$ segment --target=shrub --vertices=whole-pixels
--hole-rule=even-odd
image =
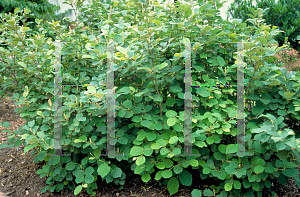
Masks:
[[[124,186],[127,169],[140,176],[145,183],[154,178],[166,185],[171,196],[178,192],[179,184],[189,186],[198,179],[215,179],[215,196],[261,196],[270,191],[272,179],[276,179],[282,184],[286,183],[288,177],[294,177],[295,182],[300,185],[297,168],[300,161],[299,141],[295,136],[295,131],[286,128],[285,117],[300,120],[299,86],[300,72],[290,72],[275,65],[275,54],[286,47],[271,46],[276,41],[272,38],[280,31],[262,23],[262,9],[254,10],[252,20],[255,26],[249,26],[238,21],[228,22],[221,19],[216,8],[222,7],[221,1],[198,2],[199,6],[192,11],[190,5],[177,3],[179,15],[175,18],[174,4],[165,9],[155,1],[134,0],[129,2],[115,2],[111,5],[94,1],[90,8],[82,8],[83,12],[90,13],[80,17],[79,21],[95,23],[100,30],[87,28],[82,32],[83,22],[70,32],[65,25],[60,26],[58,21],[49,22],[50,30],[56,33],[56,39],[66,42],[60,53],[64,55],[61,68],[63,85],[62,92],[62,108],[58,107],[53,97],[55,90],[56,98],[60,98],[60,90],[54,89],[53,76],[61,76],[55,71],[54,60],[59,65],[59,55],[54,56],[53,51],[58,50],[44,35],[43,24],[38,21],[39,33],[30,39],[25,39],[28,27],[19,27],[12,18],[23,11],[16,9],[13,16],[5,15],[0,27],[3,32],[13,28],[15,32],[0,37],[8,44],[8,49],[0,48],[4,60],[0,65],[2,70],[9,68],[1,82],[4,90],[11,89],[15,91],[13,97],[17,105],[23,105],[16,112],[27,121],[18,131],[12,131],[9,141],[0,147],[25,145],[24,152],[36,147],[34,162],[46,161],[44,167],[37,172],[42,177],[47,176],[47,186],[42,192],[48,190],[57,192],[65,188],[72,188],[76,195],[84,189],[93,197],[99,183],[104,182]],[[236,84],[241,71],[238,64],[237,41],[248,41],[243,52],[245,59],[244,75],[245,97],[245,105],[255,100],[256,104],[249,110],[237,111],[237,93],[244,88],[235,88],[227,84]],[[54,154],[54,135],[56,128],[53,124],[62,122],[62,152],[71,156],[51,156],[47,154]],[[114,88],[109,81],[108,68],[112,68],[110,52],[105,50],[107,45],[100,42],[108,42],[112,39],[117,42],[114,56],[115,70]],[[188,74],[188,66],[184,62],[185,48],[184,43],[196,42],[190,45],[191,56],[185,56],[192,61],[192,78]],[[110,122],[105,115],[113,117],[112,108],[105,109],[113,100],[115,104],[115,123]],[[189,83],[192,79],[195,85],[191,90],[192,98],[182,92],[190,88]],[[245,117],[247,121],[245,132],[236,123]],[[240,138],[244,132],[245,151],[241,151]],[[109,154],[115,150],[107,150],[108,145],[115,145],[117,156]],[[208,189],[202,192],[206,197],[214,194],[212,190]],[[198,196],[203,194],[200,190],[194,190],[192,194]],[[105,94],[114,90],[115,98]],[[18,79],[18,84],[13,83],[14,73]],[[191,114],[187,108],[191,108],[191,103],[195,105]],[[196,177],[192,170],[199,172],[200,176]],[[61,118],[53,117],[61,111]],[[54,83],[59,84],[61,80],[56,78]],[[78,83],[91,85],[79,87]],[[108,133],[113,126],[115,133]],[[102,84],[109,86],[108,91]],[[188,149],[195,155],[189,155]],[[7,56],[15,57],[7,60]],[[90,84],[98,84],[97,88]],[[1,94],[8,94],[5,90]],[[192,146],[185,146],[188,142]]]
[[[285,67],[289,72],[294,71],[299,71],[300,69],[300,56],[298,51],[292,48],[288,49],[281,51],[277,54],[274,56],[278,58],[278,60],[276,60],[276,64],[283,63],[284,63]],[[278,48],[278,45],[273,44],[273,46],[277,46]]]

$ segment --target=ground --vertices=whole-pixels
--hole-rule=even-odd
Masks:
[[[24,155],[23,145],[11,149],[7,148],[1,149],[0,158],[0,197],[2,197],[1,192],[12,197],[51,197],[74,197],[73,191],[69,190],[65,190],[59,193],[52,193],[48,191],[42,194],[39,192],[47,185],[45,182],[47,178],[40,178],[40,175],[36,173],[38,169],[42,169],[43,163],[34,164],[32,153],[34,149]],[[166,186],[161,186],[153,179],[147,183],[144,183],[138,174],[131,177],[127,177],[123,190],[118,190],[118,186],[111,187],[106,184],[102,184],[98,186],[97,195],[95,196],[108,197],[126,197],[130,196],[143,197],[166,197],[170,196]],[[5,105],[4,109],[0,110],[0,120],[2,123],[7,121],[10,122],[9,130],[16,130],[24,124],[24,120],[20,118],[19,114],[13,112],[16,108],[13,102],[5,101]],[[272,189],[276,192],[278,197],[295,197],[300,196],[300,188],[295,184],[293,179],[289,179],[289,182],[284,186],[279,185],[275,179],[273,183]],[[179,192],[175,196],[183,196],[190,197],[192,189],[205,189],[209,183],[207,180],[201,180],[199,176],[199,180],[193,181],[192,187],[186,187],[180,186]],[[7,140],[7,133],[0,133],[0,144]],[[86,197],[91,196],[83,191],[83,192],[76,196]]]

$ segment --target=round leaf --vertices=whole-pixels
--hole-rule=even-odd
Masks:
[[[150,174],[146,173],[142,175],[142,181],[144,182],[148,182],[151,178]]]
[[[166,116],[170,118],[177,116],[177,112],[173,111],[174,110],[170,110],[166,112]]]
[[[176,136],[174,136],[170,138],[169,141],[170,144],[174,144],[179,141],[177,140],[180,139]]]
[[[163,172],[162,170],[162,174],[163,178],[167,178],[165,179],[172,177],[172,171],[168,170],[164,170]]]
[[[133,156],[138,156],[142,154],[143,152],[143,148],[139,146],[133,146],[130,151],[130,154]]]
[[[225,189],[225,191],[230,191],[232,188],[232,184],[230,183],[226,183],[224,187]]]
[[[142,157],[138,157],[136,161],[136,163],[138,166],[144,164],[145,162],[145,158],[143,155]]]
[[[172,126],[175,125],[176,121],[176,118],[168,118],[167,122],[168,126]]]

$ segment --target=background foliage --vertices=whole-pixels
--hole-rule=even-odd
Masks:
[[[58,5],[54,5],[48,2],[48,0],[3,0],[1,1],[0,2],[0,13],[6,14],[13,13],[16,8],[19,8],[23,10],[25,8],[30,10],[34,15],[29,15],[27,19],[28,25],[32,31],[31,32],[39,31],[38,30],[36,26],[37,24],[34,19],[39,19],[45,21],[62,21],[64,24],[65,22],[63,19],[67,14],[71,12],[71,9],[63,13],[57,14],[54,12],[60,10],[60,6]],[[53,37],[53,41],[54,40],[54,36],[52,32],[47,32],[45,37]],[[20,19],[19,24],[20,26],[24,25],[24,24]],[[5,47],[7,46],[5,45],[0,45],[0,46]]]
[[[296,0],[278,0],[277,4],[274,0],[256,0],[257,4],[256,6],[252,6],[253,0],[235,0],[231,4],[228,10],[228,18],[230,17],[238,19],[242,19],[243,23],[247,20],[252,13],[248,8],[260,8],[264,9],[269,8],[264,14],[263,18],[267,24],[270,24],[272,28],[272,26],[277,26],[279,29],[285,31],[278,34],[275,38],[278,42],[279,46],[282,46],[287,41],[290,43],[291,47],[300,51],[300,46],[298,42],[297,36],[300,35],[300,1]],[[246,25],[253,25],[249,20]]]

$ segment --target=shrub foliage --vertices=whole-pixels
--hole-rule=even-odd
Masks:
[[[93,197],[98,184],[102,181],[124,186],[128,166],[133,173],[140,175],[144,182],[154,179],[167,185],[170,195],[176,194],[180,185],[188,186],[200,179],[214,179],[217,184],[204,191],[196,190],[192,191],[193,196],[251,196],[262,196],[262,190],[268,191],[274,178],[284,185],[289,177],[294,177],[295,182],[300,185],[297,168],[300,162],[298,132],[287,128],[286,118],[300,120],[299,112],[300,108],[300,71],[287,73],[286,68],[280,68],[274,64],[278,52],[286,47],[271,46],[279,30],[262,23],[263,9],[252,10],[252,22],[256,25],[248,27],[246,23],[236,21],[230,22],[221,20],[218,9],[223,6],[219,0],[205,2],[199,1],[193,10],[190,5],[177,2],[178,10],[174,4],[165,9],[155,1],[134,0],[109,4],[93,1],[91,7],[82,9],[86,14],[79,17],[80,25],[70,32],[65,25],[60,25],[59,21],[48,22],[50,29],[43,29],[43,21],[37,20],[39,32],[28,37],[29,27],[18,25],[17,21],[26,16],[31,11],[16,9],[12,15],[1,15],[0,29],[2,33],[1,38],[8,45],[8,49],[0,48],[3,60],[0,64],[1,76],[1,95],[8,96],[12,93],[17,105],[23,105],[15,111],[27,122],[19,130],[11,131],[8,143],[2,144],[0,148],[25,145],[24,154],[35,147],[35,162],[45,161],[45,165],[37,172],[42,177],[47,176],[47,186],[42,192],[48,190],[57,192],[66,188],[72,188],[77,195],[84,189]],[[58,51],[51,39],[44,36],[46,31],[55,31],[57,40],[65,42],[61,50],[63,57],[61,64],[62,82],[62,152],[71,156],[47,155],[54,154],[55,106],[54,89],[55,62],[59,62],[54,53]],[[244,141],[247,155],[238,155],[236,146],[237,126],[237,93],[237,83],[238,61],[237,42],[246,41],[244,51],[245,121]],[[107,142],[107,104],[112,98],[107,96],[107,80],[108,57],[107,44],[110,40],[114,41],[115,89],[115,127],[114,140]],[[190,123],[186,125],[185,107],[188,96],[184,97],[188,80],[192,80],[192,101],[193,106]],[[185,76],[185,43],[190,43],[192,70],[192,77]],[[114,144],[118,156],[101,156],[106,153],[107,144]],[[183,145],[187,142],[191,142],[193,155],[179,155],[187,152]],[[198,171],[200,175],[196,176],[190,169]],[[78,84],[99,84],[95,85],[78,86]],[[254,100],[256,105],[247,108]],[[4,123],[2,127],[7,127],[9,123]],[[82,31],[83,24],[87,29]],[[188,134],[187,127],[192,131]]]

